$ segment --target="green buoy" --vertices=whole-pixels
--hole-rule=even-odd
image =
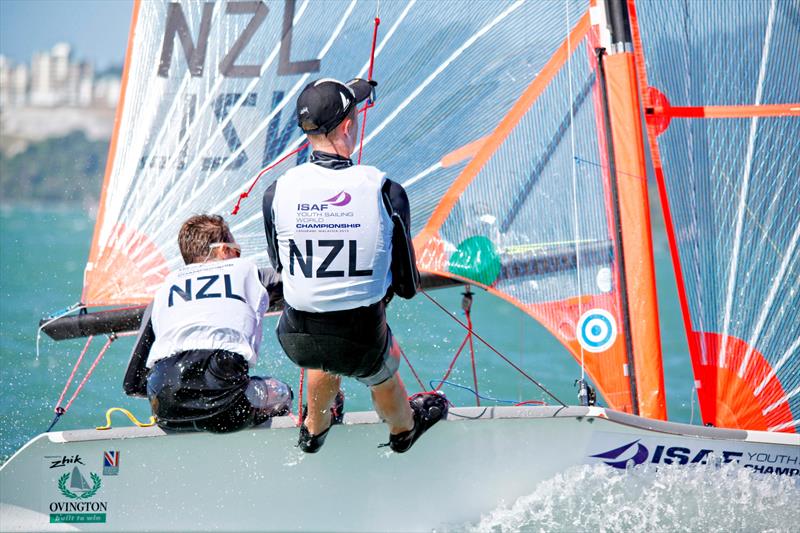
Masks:
[[[462,241],[450,258],[448,268],[452,273],[488,286],[492,285],[500,273],[501,265],[500,257],[494,245],[490,239],[484,236],[473,236]]]

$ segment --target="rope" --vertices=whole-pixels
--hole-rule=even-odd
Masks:
[[[297,406],[298,404],[297,426],[300,427],[304,421],[302,405],[303,402],[304,386],[305,369],[301,367],[299,378],[299,388],[298,399]]]
[[[116,337],[110,335],[103,347],[100,351],[89,369],[83,379],[80,383],[65,407],[64,408],[64,413],[68,410],[92,374],[100,360],[104,355]]]
[[[478,393],[478,381],[476,368],[474,344],[472,335],[473,331],[473,327],[471,317],[471,313],[470,309],[466,309],[465,311],[468,329],[467,338],[469,341],[470,352],[474,386],[475,388],[476,406],[480,407],[480,401],[481,397]],[[471,293],[470,295],[470,301],[471,299]]]
[[[417,373],[413,366],[407,357],[402,348],[398,344],[399,349],[400,347],[400,352],[403,358],[409,367],[414,377],[419,385],[421,390],[424,391],[426,390],[424,384]]]
[[[154,426],[156,422],[155,417],[151,415],[149,423],[142,423],[127,409],[119,407],[112,407],[107,410],[105,415],[106,419],[106,425],[96,427],[95,430],[106,430],[111,429],[111,414],[115,412],[120,412],[126,415],[130,421],[138,427],[144,428]]]
[[[453,369],[456,362],[467,342],[469,337],[469,333],[464,339],[461,344],[457,351],[448,368],[444,376],[441,381],[445,382]],[[439,390],[439,387],[441,387],[441,382],[439,386],[435,390]]]
[[[241,194],[232,210],[231,215],[237,215],[240,209],[242,201],[249,196],[262,176],[269,171],[282,163],[287,159],[303,150],[310,144],[307,140],[306,142],[277,161],[261,170],[257,175],[247,190]],[[374,64],[378,27],[380,23],[379,12],[379,2],[374,21],[374,25],[368,74],[369,82],[373,79]],[[365,131],[367,114],[368,109],[374,106],[374,102],[368,100],[366,105],[358,112],[363,114],[361,132],[358,162],[360,165],[363,151],[363,140]]]
[[[374,25],[370,57],[370,62],[368,72],[368,81],[373,81],[374,62],[378,30],[380,23],[380,19],[378,15],[379,11],[376,11],[376,16],[374,20]],[[364,107],[362,113],[363,113],[360,138],[358,164],[361,164],[363,149],[363,145],[367,119],[367,110],[375,105],[370,99]]]
[[[55,413],[55,417],[45,432],[50,432],[60,419],[69,409],[76,398],[94,371],[97,365],[108,349],[113,341],[118,337],[113,334],[108,337],[106,342],[98,354],[90,367],[65,406],[61,406],[65,394],[71,384],[76,372],[94,337],[90,335],[69,377],[54,409]]]
[[[60,408],[61,404],[72,381],[78,368],[90,345],[94,337],[90,335],[87,340],[70,374],[58,400],[55,409],[57,414]]]
[[[465,329],[472,332],[473,335],[488,348],[516,370],[563,407],[568,407],[565,403],[558,398],[545,387],[495,348],[487,341],[463,322],[455,316],[450,313],[445,307],[428,294],[425,290],[419,291],[433,303],[459,324]]]
[[[532,405],[546,405],[545,402],[538,400],[531,400],[520,402],[516,400],[508,400],[490,397],[481,395],[476,391],[466,386],[444,380],[431,380],[429,383],[432,389],[434,383],[439,383],[435,390],[439,390],[443,384],[468,391],[478,398],[499,403],[511,404],[515,406]]]
[[[274,163],[262,169],[251,184],[247,191],[241,193],[230,215],[237,215],[239,211],[242,200],[248,197],[261,177],[267,172],[280,164],[293,155],[297,154],[308,146],[310,142],[306,141],[306,142]]]

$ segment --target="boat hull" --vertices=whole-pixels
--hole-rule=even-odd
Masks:
[[[346,414],[345,425],[333,428],[324,448],[316,455],[305,455],[296,448],[297,430],[291,417],[276,419],[269,425],[224,436],[201,433],[167,434],[157,428],[66,431],[39,435],[17,452],[0,470],[1,530],[93,529],[132,530],[348,530],[428,530],[444,524],[462,524],[533,491],[537,484],[575,465],[605,463],[612,469],[647,463],[664,464],[734,460],[767,474],[789,475],[800,481],[800,436],[707,428],[654,421],[599,408],[496,407],[453,409],[447,421],[436,426],[406,454],[395,454],[375,446],[387,440],[387,430],[374,412]],[[69,476],[76,466],[91,488],[70,488]]]

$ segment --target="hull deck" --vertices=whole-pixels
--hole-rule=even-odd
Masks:
[[[17,452],[0,470],[1,530],[59,529],[164,530],[332,530],[428,530],[444,524],[462,524],[534,490],[537,484],[575,465],[605,463],[616,469],[631,465],[706,462],[715,456],[770,474],[791,475],[800,481],[800,436],[794,435],[709,428],[649,420],[600,408],[572,407],[490,407],[452,409],[447,421],[436,426],[406,454],[395,454],[376,445],[387,441],[387,431],[374,412],[347,413],[344,425],[333,428],[324,448],[316,455],[305,455],[296,448],[297,430],[291,417],[280,418],[258,428],[227,435],[199,433],[167,434],[157,428],[117,428],[106,431],[88,430],[65,431],[39,435]]]

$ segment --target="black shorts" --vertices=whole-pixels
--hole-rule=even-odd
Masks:
[[[280,343],[288,357],[297,365],[304,368],[320,369],[332,373],[356,378],[368,386],[378,385],[392,377],[399,367],[399,348],[385,319],[385,303],[380,301],[372,305],[349,310],[318,313],[299,311],[286,305],[277,327],[277,335]]]
[[[223,433],[247,428],[264,422],[273,416],[278,416],[288,413],[291,408],[292,393],[287,384],[273,378],[252,377],[248,375],[248,363],[242,355],[222,350],[191,350],[179,353],[156,362],[147,377],[147,392],[153,413],[160,427],[172,430],[197,430]]]

